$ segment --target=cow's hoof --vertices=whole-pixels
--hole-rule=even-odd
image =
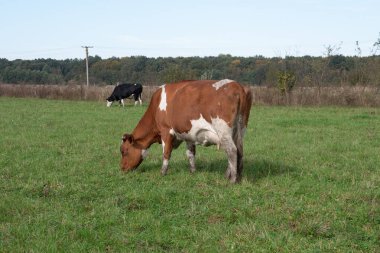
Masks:
[[[230,183],[233,184],[237,183],[238,182],[236,176],[232,176],[231,174],[231,177],[229,179]]]
[[[229,168],[227,168],[225,173],[225,177],[226,179],[230,179],[231,177],[231,172]]]

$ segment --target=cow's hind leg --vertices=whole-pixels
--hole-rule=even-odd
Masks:
[[[243,144],[241,136],[239,139],[239,136],[236,142],[237,150],[237,181],[240,182],[242,178],[243,166]]]
[[[136,107],[137,103],[141,103],[139,104],[142,105],[141,94],[133,94],[133,95],[135,102],[134,106],[135,105]]]
[[[226,152],[228,160],[228,166],[226,172],[226,178],[228,178],[229,179],[231,183],[236,183],[237,179],[237,163],[238,159],[237,152],[237,148],[234,142],[231,137],[229,137],[224,140],[221,144],[221,148]]]
[[[239,124],[237,127],[236,131],[234,134],[234,142],[237,148],[237,181],[241,181],[242,177],[243,167],[243,129],[242,124]]]
[[[191,142],[187,142],[187,147],[186,154],[189,160],[190,170],[191,173],[195,172],[196,169],[195,164],[195,159],[196,149],[195,144]]]
[[[138,95],[137,94],[133,94],[133,98],[135,102],[134,101],[134,106],[136,106],[138,102]]]
[[[139,102],[141,106],[142,104],[142,97],[140,93],[139,98]]]

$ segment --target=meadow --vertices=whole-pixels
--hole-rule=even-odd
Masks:
[[[146,109],[146,105],[141,107],[106,107],[104,103],[92,102],[0,97],[0,252],[270,252],[380,252],[380,108],[320,107],[275,107],[253,106],[244,144],[245,154],[243,179],[240,184],[232,185],[223,177],[227,162],[224,152],[214,147],[198,147],[196,161],[197,171],[190,175],[184,145],[173,152],[168,175],[160,176],[161,148],[158,144],[152,146],[149,155],[136,171],[123,174],[119,169],[119,145],[123,133],[132,131]]]

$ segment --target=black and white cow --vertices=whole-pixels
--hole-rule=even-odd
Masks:
[[[123,106],[124,106],[124,100],[122,99],[129,98],[133,98],[135,101],[135,105],[139,102],[141,106],[142,102],[141,96],[143,88],[141,84],[137,83],[134,84],[130,83],[121,83],[123,84],[118,84],[114,89],[112,93],[107,99],[107,107],[110,107],[114,101],[120,101]]]

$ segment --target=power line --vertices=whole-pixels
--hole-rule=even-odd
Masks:
[[[93,48],[93,46],[82,46],[82,48],[85,48],[86,56],[86,72],[87,82],[87,86],[89,86],[89,77],[88,62],[88,48]]]

